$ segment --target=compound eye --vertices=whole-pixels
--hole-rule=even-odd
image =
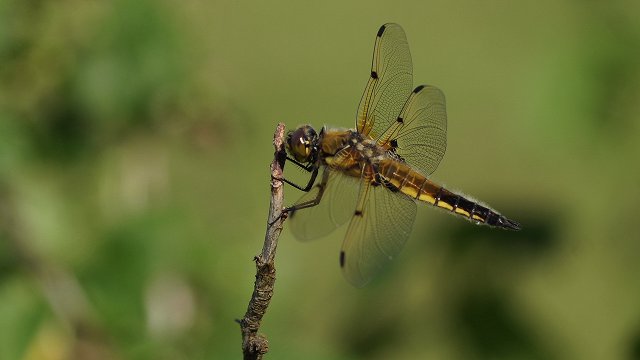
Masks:
[[[301,128],[294,131],[291,135],[289,139],[289,147],[290,151],[296,160],[302,162],[307,162],[310,156],[311,152],[311,145],[309,140],[306,135],[305,130]]]

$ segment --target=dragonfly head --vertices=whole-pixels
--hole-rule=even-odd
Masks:
[[[298,161],[302,163],[309,163],[313,162],[317,159],[318,147],[318,136],[315,130],[309,125],[303,125],[294,130],[289,132],[287,136],[286,143],[287,150],[291,156],[292,156]]]

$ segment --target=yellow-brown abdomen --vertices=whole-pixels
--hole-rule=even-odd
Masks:
[[[428,203],[456,214],[460,215],[478,223],[488,224],[486,225],[515,229],[519,229],[519,225],[492,210],[473,201],[467,199],[461,195],[455,194],[444,188],[432,182],[423,175],[412,169],[408,164],[392,159],[385,159],[378,164],[378,172],[388,185],[391,190],[399,191],[416,200]]]

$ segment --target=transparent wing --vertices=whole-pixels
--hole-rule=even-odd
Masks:
[[[349,282],[358,287],[365,285],[391,260],[400,252],[409,236],[416,216],[416,205],[413,199],[399,192],[393,192],[383,186],[374,186],[367,182],[362,186],[356,208],[345,237],[340,258],[340,262],[345,276]]]
[[[324,167],[322,175],[319,182],[314,186],[310,192],[304,194],[295,204],[297,205],[315,199],[324,186],[324,192],[319,204],[315,206],[298,210],[291,214],[289,219],[290,223],[290,229],[296,238],[303,241],[319,238],[327,235],[341,225],[343,225],[353,215],[359,191],[359,179],[345,175],[328,167]]]
[[[378,144],[397,154],[413,167],[428,176],[436,170],[446,151],[446,137],[447,121],[445,97],[441,90],[433,86],[421,85],[412,92],[402,110],[397,120],[384,131],[378,140]]]
[[[408,43],[403,29],[397,24],[390,23],[382,26],[379,30],[376,37],[373,55],[371,74],[360,102],[357,114],[356,125],[358,132],[376,138],[395,121],[411,91],[412,85],[412,62]]]

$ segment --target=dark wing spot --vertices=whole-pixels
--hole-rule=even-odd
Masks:
[[[390,142],[390,146],[393,148],[397,148],[398,146],[398,144],[397,139],[392,139]]]
[[[358,210],[356,210],[354,214],[356,216],[361,216],[363,215],[362,211]]]
[[[416,87],[413,91],[413,93],[417,93],[421,91],[425,86],[426,85],[420,85]]]
[[[382,25],[379,29],[377,33],[377,37],[381,37],[384,32],[386,28],[386,25]]]
[[[376,79],[378,79],[378,75],[377,72],[373,71],[371,71],[371,78]]]
[[[402,117],[398,117],[396,121],[399,123],[403,123],[404,121]]]
[[[339,258],[340,263],[340,267],[344,267],[345,261],[345,255],[344,251],[341,251],[340,254],[340,260]]]

